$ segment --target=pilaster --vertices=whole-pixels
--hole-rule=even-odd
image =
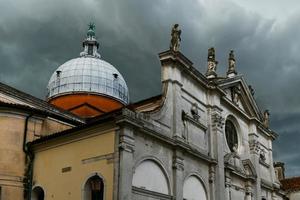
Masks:
[[[178,151],[177,150],[173,158],[173,174],[174,186],[173,193],[174,199],[178,200],[182,200],[183,199],[183,195],[184,173],[184,161],[182,153]]]
[[[120,133],[119,135],[120,139],[119,146],[120,164],[119,175],[119,199],[126,200],[132,200],[131,196],[132,190],[132,186],[133,168],[134,158],[133,160],[134,144],[134,138],[133,129],[130,127],[125,126],[120,129]]]
[[[215,183],[216,191],[216,199],[224,199],[225,187],[224,165],[224,147],[223,149],[224,143],[224,132],[223,134],[224,119],[221,114],[221,112],[218,108],[214,108],[211,113],[211,119],[212,117],[211,123],[211,127],[212,129],[211,134],[213,134],[214,142],[214,151],[216,155],[213,156],[215,156],[217,160],[216,171],[216,185]]]
[[[225,200],[231,200],[231,180],[230,173],[228,172],[226,172],[225,177]]]
[[[254,186],[253,187],[253,195],[254,199],[261,199],[261,177],[259,167],[260,169],[259,157],[260,147],[259,149],[258,135],[255,133],[250,133],[249,136],[249,142],[250,154],[252,162],[256,170],[257,176],[257,178]]]
[[[182,134],[183,136],[182,129],[182,120],[181,95],[180,96],[181,92],[182,83],[181,85],[178,81],[174,81],[172,84],[173,103],[173,124],[172,126],[173,130],[173,137],[177,137],[175,138],[179,139],[183,140]]]
[[[249,180],[246,185],[246,191],[245,196],[246,194],[245,199],[246,200],[252,200],[253,193],[252,188],[252,184]]]
[[[209,179],[210,199],[212,200],[216,200],[215,190],[216,186],[215,188],[216,181],[215,180],[216,178],[215,165],[210,165],[209,172]]]

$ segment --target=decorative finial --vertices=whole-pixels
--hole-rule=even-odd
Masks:
[[[88,24],[88,27],[87,36],[83,42],[83,44],[82,44],[84,49],[83,50],[80,54],[80,56],[84,56],[84,57],[88,56],[90,57],[101,58],[100,54],[98,52],[99,44],[96,38],[95,33],[95,24],[91,22],[91,23]]]
[[[265,128],[269,128],[269,124],[270,116],[269,110],[265,110],[263,116],[263,124]]]
[[[214,47],[212,47],[208,49],[208,56],[207,60],[210,61],[215,61],[215,51]]]
[[[88,25],[88,29],[87,36],[90,37],[95,37],[95,24],[92,22],[91,21]]]
[[[215,49],[212,47],[208,49],[207,65],[207,69],[206,76],[208,78],[216,78],[217,76],[216,72],[216,68],[218,63],[219,62],[215,60]]]
[[[89,30],[93,30],[94,32],[95,28],[95,24],[96,23],[90,22],[88,26],[89,28]]]
[[[232,49],[229,54],[228,62],[228,66],[227,77],[229,78],[234,77],[237,73],[235,69],[236,68],[235,59],[234,52]]]
[[[171,34],[170,50],[174,51],[175,52],[179,51],[180,44],[181,40],[181,30],[179,28],[179,24],[175,24],[172,29]]]

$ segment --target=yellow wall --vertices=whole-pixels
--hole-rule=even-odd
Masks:
[[[71,139],[69,138],[64,141],[55,141],[48,145],[48,147],[39,147],[36,151],[34,165],[34,176],[33,180],[34,185],[41,186],[44,190],[46,199],[67,200],[69,199],[80,200],[82,196],[82,190],[85,182],[91,174],[97,172],[104,178],[105,190],[105,200],[111,200],[113,197],[113,185],[114,165],[113,160],[103,159],[99,160],[95,159],[96,160],[91,159],[86,163],[82,163],[83,160],[99,156],[114,154],[115,130],[104,133],[94,134],[86,138]],[[62,173],[62,169],[67,167],[72,167],[71,171]],[[88,135],[83,132],[79,135],[84,136]]]
[[[71,126],[67,124],[63,123],[59,121],[56,121],[51,118],[45,118],[43,121],[43,122],[41,130],[41,134],[44,135],[49,135],[53,133],[60,132],[67,129],[71,128]]]
[[[25,173],[26,165],[25,158],[25,154],[23,151],[23,145],[25,124],[25,120],[28,115],[27,113],[18,112],[11,110],[0,110],[0,184],[1,190],[0,199],[11,200],[23,200],[23,181]],[[66,124],[50,118],[44,118],[33,116],[31,116],[28,121],[27,128],[27,141],[31,141],[38,138],[43,134],[48,134],[67,129],[72,128]]]
[[[1,199],[10,200],[23,200],[23,180],[25,168],[25,156],[23,152],[22,146],[23,142],[24,118],[23,116],[12,115],[6,114],[5,115],[1,113],[0,120],[0,175]]]

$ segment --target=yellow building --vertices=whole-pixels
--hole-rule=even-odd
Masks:
[[[24,188],[26,188],[28,179],[27,176],[28,168],[31,162],[29,155],[25,155],[28,153],[26,143],[35,139],[82,124],[84,121],[76,116],[52,106],[43,101],[15,89],[1,83],[0,86],[0,156],[0,191],[1,199],[14,200],[22,200],[28,193]]]
[[[34,195],[39,195],[38,190],[43,188],[45,194],[45,199],[80,199],[81,195],[85,199],[92,199],[86,197],[92,195],[91,192],[100,192],[96,195],[104,195],[105,199],[113,199],[115,156],[115,138],[116,126],[110,122],[110,124],[100,125],[96,124],[88,127],[70,131],[66,131],[43,138],[44,142],[39,141],[33,148],[35,156],[35,160],[33,168],[34,172],[33,181],[33,186]],[[105,186],[105,192],[101,189]]]

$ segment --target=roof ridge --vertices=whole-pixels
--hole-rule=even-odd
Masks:
[[[19,90],[15,88],[1,82],[0,83],[0,91],[10,96],[16,97],[17,98],[27,103],[32,105],[34,107],[35,105],[38,109],[42,109],[65,117],[76,121],[84,122],[84,120],[68,111],[62,109],[57,107],[54,105],[50,104],[46,101]]]

